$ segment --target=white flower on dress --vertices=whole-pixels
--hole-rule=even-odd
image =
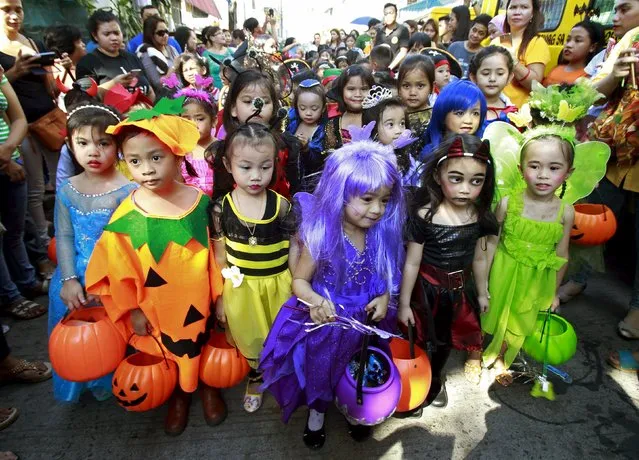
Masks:
[[[242,274],[237,266],[233,266],[231,267],[222,269],[222,274],[223,278],[231,280],[233,287],[236,288],[240,286],[243,282],[244,274]]]

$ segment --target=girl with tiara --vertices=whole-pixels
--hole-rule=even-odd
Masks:
[[[225,278],[223,295],[218,302],[216,315],[220,322],[227,324],[234,343],[252,367],[247,383],[244,399],[244,409],[250,413],[257,411],[262,405],[261,376],[257,371],[258,361],[264,342],[276,316],[282,305],[291,295],[291,274],[289,270],[289,247],[291,252],[290,262],[296,261],[297,244],[289,245],[289,224],[290,204],[286,199],[269,188],[274,183],[277,154],[277,141],[268,128],[256,123],[248,123],[239,127],[226,139],[223,163],[233,177],[236,187],[213,206],[213,215],[215,258]]]
[[[324,88],[319,81],[311,78],[301,81],[294,94],[294,107],[290,108],[288,112],[286,132],[296,137],[302,145],[299,157],[299,182],[301,191],[312,192],[319,179],[325,158],[323,154],[322,145],[326,120],[326,96]]]
[[[85,271],[95,245],[109,219],[122,200],[136,187],[116,170],[118,147],[116,141],[112,135],[106,133],[107,127],[120,122],[120,114],[110,107],[94,102],[78,104],[68,113],[67,128],[68,147],[76,164],[82,172],[62,182],[57,191],[55,209],[55,230],[58,265],[50,284],[49,293],[49,315],[48,326],[49,334],[69,310],[75,310],[95,303],[94,296],[85,294]],[[80,383],[63,380],[54,371],[53,376],[54,396],[58,401],[77,402],[83,391],[90,390],[99,401],[111,396],[111,375],[90,382]]]
[[[186,184],[196,186],[210,197],[213,193],[214,183],[214,173],[205,157],[205,151],[213,142],[212,131],[215,127],[217,112],[216,105],[210,93],[205,88],[188,87],[176,92],[175,98],[185,97],[182,109],[182,117],[193,122],[197,126],[199,133],[199,140],[193,151],[186,154],[181,165],[182,176]]]
[[[272,189],[286,198],[298,190],[298,159],[300,147],[300,143],[294,136],[286,134],[282,135],[278,125],[281,120],[285,115],[285,110],[281,109],[276,90],[270,75],[255,69],[249,69],[240,72],[236,75],[228,93],[222,117],[223,128],[225,137],[231,134],[243,124],[250,122],[261,124],[271,129],[278,142],[278,155],[277,164],[275,169],[276,181]],[[214,170],[215,180],[214,199],[222,197],[232,190],[234,182],[232,177],[223,164],[224,152],[224,142],[215,142],[206,151],[206,159]],[[236,70],[230,63],[226,68]]]
[[[372,74],[367,68],[360,65],[354,65],[347,68],[335,81],[329,96],[338,102],[339,114],[326,122],[323,150],[328,153],[352,141],[349,130],[350,126],[362,127],[362,103],[366,95],[375,83]]]
[[[200,387],[205,422],[212,427],[226,419],[226,407],[219,390],[199,382],[200,358],[212,324],[211,306],[222,292],[222,279],[213,254],[208,232],[210,200],[200,189],[178,182],[179,166],[185,154],[192,151],[199,138],[198,129],[193,123],[180,117],[183,99],[160,99],[153,109],[145,109],[130,113],[127,119],[108,128],[107,133],[115,135],[132,177],[140,186],[123,201],[114,213],[96,245],[88,265],[86,275],[87,292],[99,296],[110,318],[130,345],[141,352],[175,361],[178,369],[178,382],[169,400],[164,433],[173,436],[181,434],[187,425],[192,393]]]
[[[559,305],[558,290],[567,268],[569,244],[574,215],[573,202],[590,194],[605,173],[610,150],[606,144],[594,141],[577,144],[575,127],[558,124],[572,122],[586,113],[593,100],[593,90],[585,87],[578,91],[583,105],[570,105],[570,111],[561,110],[567,97],[560,94],[562,90],[557,84],[547,88],[534,86],[530,101],[546,119],[552,118],[554,123],[540,125],[522,134],[514,126],[501,122],[494,122],[486,128],[485,137],[491,142],[500,175],[498,182],[502,198],[495,212],[501,228],[499,236],[489,239],[487,265],[490,269],[489,284],[480,286],[479,298],[482,305],[482,329],[493,337],[484,353],[484,363],[497,371],[496,380],[503,385],[512,384],[512,376],[508,370],[528,335],[532,335],[539,311],[550,309],[554,311]]]
[[[393,147],[397,161],[397,166],[402,178],[402,185],[414,185],[418,176],[416,172],[416,162],[406,150],[406,146],[417,140],[411,136],[411,132],[408,126],[408,117],[406,109],[400,100],[394,97],[391,91],[387,88],[374,85],[362,103],[364,109],[363,114],[364,132],[366,136],[384,145]]]
[[[433,150],[437,148],[449,134],[474,134],[481,138],[483,126],[487,111],[486,100],[480,89],[473,83],[467,80],[456,80],[445,87],[440,93],[433,107],[431,120],[425,133],[424,138],[425,147],[420,154],[420,159],[425,161],[431,158]]]
[[[494,163],[491,158],[489,143],[469,134],[452,135],[437,148],[423,175],[422,188],[416,192],[409,228],[410,232],[399,303],[399,320],[408,327],[416,326],[418,344],[431,352],[432,383],[424,405],[446,407],[448,399],[442,372],[452,348],[468,351],[468,356],[464,370],[466,378],[473,383],[480,383],[482,336],[479,320],[479,303],[476,291],[483,293],[487,280],[486,259],[486,235],[497,234],[497,225],[491,209],[495,187]],[[414,294],[416,301],[413,310],[410,303]],[[419,288],[413,289],[419,279]]]
[[[319,183],[313,195],[299,193],[296,197],[301,219],[298,236],[302,246],[301,256],[294,272],[293,291],[296,297],[291,298],[280,311],[266,341],[260,363],[264,378],[264,387],[273,394],[281,408],[283,419],[286,423],[297,408],[306,405],[309,409],[303,440],[310,449],[320,449],[325,441],[324,419],[326,411],[334,399],[334,390],[348,362],[361,345],[363,337],[357,330],[330,326],[331,317],[338,315],[365,323],[367,315],[372,315],[372,321],[384,321],[377,327],[387,330],[395,329],[396,305],[404,253],[401,235],[405,218],[401,179],[395,165],[392,149],[370,141],[355,141],[335,151],[328,157]],[[350,434],[357,440],[364,440],[370,432],[370,427],[350,425]],[[306,323],[311,321],[322,326],[307,332]]]
[[[429,102],[429,98],[433,88],[434,80],[434,66],[432,60],[422,54],[408,56],[400,66],[398,78],[398,87],[399,97],[407,108],[410,128],[417,141],[408,147],[409,154],[416,160],[424,146],[423,137],[431,118],[432,108]]]

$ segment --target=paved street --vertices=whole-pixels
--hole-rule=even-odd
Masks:
[[[463,354],[454,354],[448,367],[449,407],[444,410],[428,408],[420,419],[390,420],[375,430],[373,438],[362,445],[354,443],[348,436],[343,419],[333,408],[327,418],[327,443],[318,454],[307,450],[302,443],[301,436],[306,416],[306,410],[299,410],[288,425],[282,424],[274,400],[268,397],[259,413],[247,415],[241,408],[243,385],[225,392],[230,416],[220,427],[210,428],[204,422],[198,397],[194,398],[189,426],[179,438],[169,438],[162,433],[166,406],[148,413],[127,413],[112,400],[100,403],[88,398],[74,407],[53,402],[51,382],[32,385],[10,385],[1,388],[0,406],[17,406],[21,412],[19,420],[0,434],[0,451],[11,449],[23,459],[141,459],[198,458],[354,458],[461,458],[512,459],[527,458],[639,458],[639,383],[636,374],[613,370],[604,362],[609,350],[629,346],[639,347],[639,342],[629,343],[617,338],[614,326],[624,314],[630,288],[608,275],[591,280],[586,294],[564,308],[564,315],[574,325],[579,337],[578,351],[573,360],[562,367],[575,379],[571,386],[555,381],[556,402],[532,398],[529,394],[531,384],[517,383],[510,388],[492,387],[486,370],[480,386],[473,387],[463,378]],[[12,328],[7,337],[16,356],[47,359],[46,322],[44,318],[20,323],[8,321]]]

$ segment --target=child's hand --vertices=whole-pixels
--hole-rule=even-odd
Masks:
[[[320,303],[311,307],[310,308],[310,316],[312,321],[317,324],[321,324],[333,321],[335,314],[335,309],[334,304],[329,300],[322,297]]]
[[[147,336],[152,328],[147,318],[141,309],[138,308],[131,311],[131,320],[132,326],[136,335],[141,336]]]
[[[403,324],[408,327],[415,325],[415,321],[413,312],[410,307],[400,307],[398,313],[398,320]]]
[[[308,145],[309,139],[304,135],[300,133],[299,133],[295,135],[300,142],[302,147],[303,148],[304,148]]]
[[[216,318],[220,324],[226,324],[227,321],[224,309],[223,296],[220,295],[216,301],[216,308],[215,310]]]
[[[60,296],[68,309],[72,311],[80,308],[86,304],[87,300],[84,293],[83,287],[77,279],[73,278],[64,282],[61,291]]]
[[[551,305],[551,311],[554,312],[559,308],[560,304],[560,300],[558,295],[555,295]]]
[[[480,313],[487,313],[489,309],[489,296],[485,295],[479,295],[478,298],[477,297],[480,309]]]
[[[372,320],[377,322],[383,319],[386,315],[390,298],[388,293],[381,296],[375,298],[366,306],[365,310],[370,313],[373,312]]]

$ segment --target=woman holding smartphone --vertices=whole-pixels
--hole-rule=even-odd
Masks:
[[[151,100],[155,100],[155,94],[145,74],[138,70],[144,68],[138,57],[124,50],[122,34],[117,17],[109,11],[97,10],[89,17],[88,28],[97,45],[95,50],[81,58],[76,67],[76,78],[89,77],[94,79],[99,86],[101,95],[117,84],[121,84],[131,91],[139,87]],[[0,0],[1,2],[13,0]]]
[[[540,10],[539,0],[508,0],[506,7],[506,20],[504,26],[504,35],[492,40],[491,44],[503,46],[511,52],[515,64],[513,72],[514,76],[510,84],[505,87],[504,92],[519,109],[528,99],[533,81],[543,81],[545,71],[550,59],[550,50],[544,38],[537,34],[543,21],[543,17]]]
[[[138,49],[137,54],[141,61],[143,66],[144,72],[157,95],[164,88],[160,79],[173,71],[174,62],[180,53],[172,46],[168,44],[169,36],[168,28],[166,23],[162,18],[155,16],[151,16],[144,21],[143,30],[143,43]]]
[[[22,0],[0,0],[0,64],[5,72],[5,77],[13,88],[28,123],[33,123],[56,108],[54,101],[55,94],[48,67],[43,67],[41,59],[38,54],[46,51],[43,44],[27,37],[20,32],[24,18]],[[55,268],[47,257],[47,248],[49,243],[48,226],[44,211],[43,204],[45,190],[44,159],[50,174],[50,184],[54,184],[59,152],[48,149],[35,135],[27,134],[21,142],[20,150],[23,154],[24,168],[27,180],[27,209],[30,219],[27,228],[27,248],[32,259],[37,261],[38,270],[43,278],[50,278]]]

